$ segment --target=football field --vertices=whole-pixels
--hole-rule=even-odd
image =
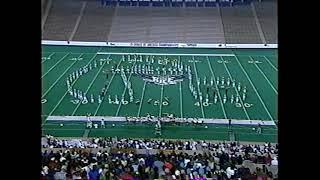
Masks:
[[[113,136],[139,138],[154,138],[154,124],[142,123],[132,124],[121,120],[125,118],[154,116],[152,117],[168,117],[172,116],[179,119],[191,119],[195,118],[209,122],[206,126],[195,126],[191,124],[175,125],[167,125],[162,127],[162,138],[177,139],[196,139],[225,140],[236,139],[242,141],[277,142],[277,128],[276,123],[278,119],[277,111],[278,97],[278,66],[277,49],[215,49],[159,48],[135,48],[60,46],[42,46],[42,76],[42,133],[57,136],[72,137]],[[104,128],[86,129],[86,114],[91,114],[92,118],[98,121],[102,118],[111,119]],[[258,134],[251,128],[256,127],[253,122],[261,122],[265,123],[262,134]],[[233,133],[228,132],[228,126],[224,123],[229,119],[239,123],[233,126]]]

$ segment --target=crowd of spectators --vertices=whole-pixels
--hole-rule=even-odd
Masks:
[[[272,179],[275,175],[270,172],[267,167],[272,166],[277,166],[278,145],[272,145],[269,143],[262,145],[252,145],[240,144],[235,142],[227,143],[217,143],[202,141],[186,141],[152,140],[116,139],[108,138],[96,138],[83,140],[77,139],[58,139],[48,135],[43,141],[43,148],[48,148],[42,152],[42,164],[41,177],[50,177],[53,179],[87,179],[91,180],[98,179],[194,179],[198,178],[227,179],[263,179]],[[178,152],[164,153],[160,151],[156,154],[138,154],[133,151],[128,152],[122,151],[124,149],[147,149],[170,150],[204,150],[203,153],[188,154],[184,152]],[[120,150],[115,152],[98,149],[95,153],[85,148],[105,148],[108,147]],[[245,162],[262,164],[261,168],[256,167],[254,171],[245,166]],[[51,151],[50,148],[66,148],[55,152]],[[80,148],[76,150],[75,147]]]
[[[95,153],[79,150],[61,150],[54,153],[45,151],[42,155],[42,167],[41,176],[53,179],[87,179],[91,180],[110,179],[156,179],[197,179],[201,178],[206,179],[235,179],[239,178],[244,179],[272,179],[273,176],[264,165],[262,169],[257,168],[255,172],[251,173],[250,169],[243,165],[243,158],[240,156],[231,156],[224,152],[212,154],[199,154],[189,155],[182,152],[178,154],[174,153],[168,154],[159,153],[155,155],[140,154],[136,154],[132,152],[126,152],[108,153],[101,150]],[[236,165],[241,166],[237,168]]]
[[[101,138],[75,139],[65,139],[55,138],[50,135],[42,138],[42,147],[45,148],[104,148],[109,147],[124,148],[147,149],[173,150],[196,150],[225,151],[229,153],[241,153],[247,151],[251,153],[264,154],[268,153],[273,154],[278,154],[278,144],[274,145],[270,143],[265,143],[264,145],[252,144],[241,144],[236,142],[228,143],[217,143],[208,141],[198,140],[200,141],[188,140],[183,141],[179,140],[169,140],[147,139],[127,139],[125,138],[114,140],[111,138]]]

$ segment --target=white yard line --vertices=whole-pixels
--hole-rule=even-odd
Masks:
[[[48,60],[49,57],[51,60],[51,56],[55,54],[55,52],[52,52],[48,57],[48,58],[42,61],[41,60],[41,64]]]
[[[46,73],[41,76],[41,79],[45,76],[54,68],[64,59],[66,59],[64,58],[70,54],[69,52],[68,54],[67,54],[61,58],[58,62],[54,64],[55,65],[51,67]]]
[[[182,82],[179,82],[179,86],[180,98],[180,118],[183,118],[183,107],[182,92]],[[180,64],[181,62],[181,60],[179,55],[178,58]]]
[[[263,56],[272,67],[274,69],[277,71],[279,70],[269,61],[269,59],[265,56]]]
[[[180,96],[180,115],[181,113],[180,118],[183,118],[183,106],[182,102],[183,104],[182,99],[182,84],[183,83],[179,82],[179,86]]]
[[[242,108],[244,111],[248,120],[251,120],[247,112],[241,97],[236,87],[234,87],[234,88],[236,92],[239,97],[242,107]],[[225,63],[224,64],[224,60],[223,57],[219,57],[222,59],[223,63],[224,66],[227,71],[228,74],[231,79],[233,79]]]
[[[250,78],[242,66],[237,57],[238,56],[235,56],[236,60],[244,73],[249,81],[251,85],[254,89],[256,93],[257,94],[259,99],[267,113],[271,119],[271,120],[275,121],[274,120],[270,113],[266,107],[266,104],[265,106],[264,102],[260,96],[259,92],[257,90],[252,82]]]
[[[41,98],[43,98],[56,84],[65,74],[74,64],[78,62],[79,61],[74,61],[60,76],[58,78],[49,88],[42,96]],[[80,56],[78,58],[82,56],[82,54],[80,54]]]
[[[278,96],[278,92],[269,80],[265,74],[256,63],[253,63],[264,77],[266,79],[270,86],[274,91]],[[254,61],[252,57],[250,56],[249,56],[252,61]]]
[[[48,56],[50,58],[56,53],[54,52],[52,53]]]
[[[98,54],[107,54],[124,55],[160,55],[171,56],[169,55],[174,56],[229,56],[233,57],[236,55],[234,54],[180,54],[168,53],[170,54],[164,53],[146,53],[140,52],[128,53],[108,52],[98,52]]]
[[[99,104],[93,116],[97,116],[96,115],[100,108],[103,103],[105,96],[102,97],[102,102],[100,103]],[[107,91],[109,88],[115,75],[115,73],[114,73],[111,78],[109,83],[105,91],[105,95],[107,92]],[[118,69],[118,68],[123,60],[122,58],[117,65],[118,66],[114,69]]]
[[[198,76],[196,67],[195,62],[194,56],[192,56],[195,73],[197,81],[198,80]],[[205,118],[204,110],[203,109],[203,103],[201,99],[200,104],[203,118]],[[198,92],[202,92],[201,91],[199,84],[196,82],[197,83],[198,91]]]
[[[90,89],[100,73],[107,61],[104,61],[104,62],[100,67],[98,71],[92,81],[91,81],[84,94],[87,94]],[[72,113],[71,117],[72,116],[76,113],[76,112],[82,103],[80,102],[79,102],[76,107]],[[110,57],[109,55],[108,59]]]
[[[67,89],[64,95],[63,95],[59,101],[48,115],[49,116],[53,115],[52,114],[61,103],[65,97],[68,93],[68,91]],[[95,54],[87,64],[87,65],[90,64],[91,61],[95,59],[94,58],[97,56],[96,52]],[[76,83],[78,79],[76,79],[72,82],[71,86],[72,86]],[[47,120],[46,120],[42,123],[42,127],[44,125]]]
[[[227,117],[224,106],[222,102],[222,101],[218,87],[216,82],[216,78],[214,73],[210,62],[209,63],[209,58],[207,55],[207,60],[209,67],[210,70],[212,75],[213,75],[215,87],[217,90],[220,103],[220,104],[222,108],[225,119],[227,119]]]
[[[163,97],[163,93],[164,85],[162,85],[161,88],[161,94],[160,99],[159,112],[159,117],[163,116],[162,115],[162,109]]]
[[[164,86],[162,83],[161,88],[160,98],[159,113],[158,117],[160,117],[158,118],[162,117],[162,110],[163,96],[163,92]],[[164,58],[165,60],[165,55]]]
[[[121,101],[116,112],[116,116],[118,116],[122,103]],[[127,89],[126,85],[122,94],[121,98],[124,97],[125,93]],[[133,73],[134,72],[130,72],[130,74],[128,78],[128,82],[129,82]],[[136,63],[136,60],[133,65],[133,67]]]
[[[144,96],[146,84],[146,80],[144,83],[144,84],[141,97],[138,111],[137,116],[138,117],[140,117],[140,113],[141,109]]]

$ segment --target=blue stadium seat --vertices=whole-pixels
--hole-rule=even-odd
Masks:
[[[195,0],[185,0],[185,3],[186,7],[196,7],[197,3],[197,1]]]
[[[164,6],[166,7],[170,7],[171,5],[171,1],[169,0],[164,0]]]
[[[139,4],[138,2],[139,6],[149,6],[149,5],[151,2],[151,0],[139,0]]]
[[[220,0],[219,5],[222,7],[228,7],[232,5],[231,2],[231,0]]]
[[[106,0],[106,5],[109,6],[116,6],[118,2],[117,0]]]
[[[119,6],[131,6],[131,2],[127,0],[119,0],[118,3],[119,1]]]
[[[173,7],[183,7],[183,0],[171,0],[172,6]]]
[[[204,3],[205,7],[215,7],[217,5],[218,1],[216,0],[204,0]]]
[[[197,0],[198,7],[204,7],[204,0]]]
[[[233,0],[232,6],[233,5],[250,5],[250,3],[254,0]]]
[[[152,0],[152,6],[156,7],[160,7],[164,6],[164,1],[162,0]]]
[[[138,0],[131,0],[131,6],[138,6]]]

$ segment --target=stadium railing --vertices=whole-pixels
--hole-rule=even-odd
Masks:
[[[110,6],[143,6],[164,7],[183,7],[181,6],[190,7],[214,7],[218,6],[218,5],[223,7],[227,6],[242,5],[247,5],[251,3],[251,2],[258,1],[260,2],[262,0],[101,0],[101,5]]]
[[[176,48],[227,48],[272,48],[270,49],[278,48],[278,44],[208,44],[186,43],[152,43],[130,42],[95,42],[73,41],[60,41],[42,40],[42,45],[53,45],[74,46],[96,46],[103,47],[101,46],[112,47],[154,47],[171,48],[169,47]]]

